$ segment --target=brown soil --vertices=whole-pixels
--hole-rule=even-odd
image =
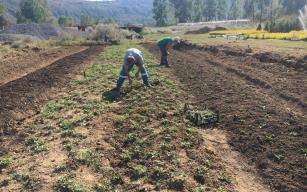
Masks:
[[[19,63],[16,68],[20,68],[24,70],[24,74],[22,70],[14,70],[15,72],[8,73],[4,72],[9,69],[13,70],[8,64],[13,63],[8,61],[2,71],[1,75],[3,75],[7,78],[0,80],[1,84],[8,79],[16,79],[0,86],[0,131],[9,134],[13,134],[14,132],[12,128],[19,124],[26,118],[39,113],[40,107],[53,96],[59,93],[59,89],[66,83],[69,82],[71,76],[76,72],[86,65],[90,63],[92,57],[100,53],[103,47],[99,46],[83,47],[75,47],[59,49],[39,54],[33,57],[25,59],[23,63]],[[7,130],[10,126],[11,130]]]
[[[213,28],[207,27],[207,26],[200,29],[192,31],[189,31],[184,34],[205,34],[211,31],[218,31],[227,30],[226,28],[217,26],[218,27]]]
[[[255,172],[255,168],[251,166],[247,163],[246,159],[242,158],[239,152],[233,150],[229,144],[228,135],[225,130],[215,129],[208,129],[200,132],[203,136],[207,150],[213,151],[213,153],[222,158],[220,160],[223,166],[226,170],[228,174],[232,176],[235,180],[235,189],[240,192],[252,192],[256,191],[267,192],[271,190],[267,187],[269,186],[264,185],[263,182]]]
[[[68,47],[52,49],[45,51],[40,51],[38,48],[38,52],[34,52],[31,50],[24,49],[22,56],[7,59],[3,59],[0,63],[0,86],[1,86],[8,82],[12,81],[28,74],[39,69],[47,66],[52,63],[69,55],[85,50],[88,47],[82,46],[71,46],[73,47]]]
[[[302,151],[307,145],[307,96],[307,78],[306,61],[286,56],[267,53],[259,54],[248,53],[238,48],[209,46],[203,47],[183,43],[171,52],[170,60],[173,65],[173,74],[180,79],[191,98],[195,97],[196,105],[219,108],[221,115],[220,129],[227,131],[229,143],[256,168],[258,172],[272,188],[278,191],[285,191],[301,192],[307,190],[306,157]],[[147,48],[158,57],[160,55],[157,47],[153,44],[145,44]]]

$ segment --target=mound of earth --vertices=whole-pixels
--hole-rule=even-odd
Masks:
[[[0,64],[1,69],[0,74],[5,78],[0,78],[0,134],[6,132],[7,128],[14,124],[16,119],[22,119],[27,116],[35,114],[39,106],[48,101],[51,95],[56,95],[56,89],[64,85],[71,79],[70,75],[76,73],[85,66],[90,63],[91,59],[95,57],[105,47],[101,46],[80,47],[80,46],[73,47],[61,48],[37,54],[29,54],[30,58],[23,58],[8,60]],[[14,72],[12,72],[12,68],[16,68]]]
[[[27,35],[36,37],[40,39],[48,39],[52,37],[55,37],[59,35],[61,31],[60,29],[56,27],[51,24],[18,24],[16,25],[12,25],[5,28],[1,33],[2,34],[14,34]]]
[[[194,31],[189,31],[184,34],[203,34],[207,33],[211,31],[216,31],[227,30],[226,28],[217,26],[218,27],[212,28],[206,26],[202,28]]]

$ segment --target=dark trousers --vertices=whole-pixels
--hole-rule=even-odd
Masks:
[[[159,45],[160,50],[161,54],[161,58],[160,65],[167,65],[165,66],[169,65],[168,62],[168,57],[167,59],[168,53],[167,52],[166,45]]]

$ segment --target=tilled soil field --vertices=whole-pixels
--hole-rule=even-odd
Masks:
[[[68,47],[64,47],[58,48],[42,51],[38,49],[33,48],[32,50],[26,49],[22,50],[21,55],[15,56],[17,57],[5,58],[1,59],[0,64],[0,87],[6,83],[22,77],[32,72],[45,67],[56,61],[61,59],[65,57],[82,51],[88,48],[85,46],[70,46]]]
[[[249,160],[250,164],[256,166],[259,173],[272,188],[273,190],[280,191],[302,192],[307,190],[307,160],[306,156],[307,138],[307,65],[306,60],[293,57],[289,58],[281,55],[266,53],[255,54],[246,52],[246,50],[233,49],[229,47],[197,46],[182,42],[175,50],[171,51],[170,60],[173,65],[173,75],[179,78],[186,90],[190,95],[190,101],[199,106],[213,107],[219,109],[221,117],[219,127],[220,129],[228,131],[230,136],[230,144],[238,151]],[[159,57],[159,48],[154,44],[145,44],[146,48]]]
[[[122,62],[122,53],[132,45],[127,43],[123,45],[107,47],[101,55],[82,73],[83,75],[71,81],[69,86],[63,86],[63,95],[49,101],[37,114],[19,121],[15,134],[1,136],[0,161],[0,190],[7,191],[123,191],[247,191],[268,191],[259,179],[253,176],[253,171],[237,170],[244,162],[233,153],[229,159],[229,153],[220,157],[214,145],[221,142],[226,152],[230,152],[229,147],[223,134],[217,130],[212,135],[220,133],[219,138],[208,138],[215,142],[209,143],[205,134],[188,121],[182,111],[185,95],[169,77],[169,71],[162,68],[156,67],[157,60],[140,45],[132,44],[138,48],[142,49],[151,75],[152,87],[148,89],[142,86],[140,82],[134,81],[133,87],[124,87],[122,94],[116,101],[109,100],[107,96],[111,93],[121,66],[117,64]],[[35,82],[43,84],[44,76],[37,76]],[[66,72],[53,71],[53,76],[64,74]],[[73,56],[66,63],[77,63]],[[232,161],[233,166],[225,165],[225,161]],[[41,95],[37,92],[33,97],[39,99]],[[20,110],[19,104],[14,110]],[[42,92],[46,91],[36,85]]]
[[[71,75],[72,75],[91,61],[91,57],[96,56],[104,48],[101,46],[93,46],[89,47],[73,47],[55,50],[44,54],[40,54],[35,57],[29,58],[23,61],[25,63],[21,65],[22,61],[19,61],[19,66],[22,66],[25,72],[31,72],[24,76],[18,68],[12,75],[2,74],[8,79],[15,79],[0,86],[0,124],[1,132],[9,134],[15,133],[12,128],[16,124],[18,124],[26,118],[32,115],[39,113],[39,110],[43,103],[44,103],[50,99],[52,95],[56,95],[61,87],[70,80]],[[4,78],[2,82],[6,82]]]

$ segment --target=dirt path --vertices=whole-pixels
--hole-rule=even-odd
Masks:
[[[278,191],[292,191],[299,192],[307,190],[305,169],[306,157],[303,152],[306,147],[306,106],[307,100],[306,96],[307,88],[305,66],[279,62],[280,57],[274,61],[270,55],[248,55],[243,50],[239,52],[230,48],[221,51],[216,47],[199,47],[183,44],[175,51],[171,51],[171,60],[174,65],[173,70],[174,74],[185,86],[185,91],[191,93],[190,100],[200,106],[214,107],[220,110],[221,116],[220,129],[226,130],[228,134],[227,139],[228,143],[238,151],[249,164],[256,167],[258,174],[264,178],[265,182]],[[159,51],[155,45],[147,44],[148,49],[159,57]],[[239,179],[243,179],[241,183],[250,179],[247,172],[244,177],[240,176],[242,167],[238,169]],[[232,152],[219,153],[227,159],[232,159]],[[233,164],[230,168],[236,170],[237,164]],[[214,137],[214,142],[218,142],[218,137]],[[217,148],[211,143],[212,148]],[[215,132],[207,132],[211,135]]]
[[[43,68],[58,60],[70,55],[80,52],[88,48],[84,46],[70,46],[67,47],[52,49],[44,51],[35,52],[31,52],[22,56],[8,59],[0,60],[0,86],[4,85],[4,84],[17,79],[41,68]]]
[[[27,65],[31,71],[30,66],[37,66],[38,70],[34,71],[27,75],[15,80],[0,86],[0,124],[1,130],[9,133],[13,133],[12,130],[8,130],[9,127],[15,127],[14,124],[19,123],[25,119],[25,118],[38,113],[42,104],[49,100],[54,94],[58,94],[60,88],[66,83],[67,83],[72,75],[90,62],[92,57],[97,55],[102,50],[103,46],[94,46],[90,47],[75,47],[70,49],[73,50],[73,54],[64,57],[45,67],[40,68],[56,58],[47,54],[41,65],[34,64],[32,65]]]
[[[271,191],[268,186],[264,184],[262,180],[255,173],[255,168],[248,164],[246,159],[243,159],[239,152],[233,150],[229,143],[229,139],[228,133],[222,130],[216,129],[207,129],[209,130],[200,131],[200,134],[203,136],[207,150],[210,150],[218,156],[221,157],[221,161],[226,170],[228,174],[232,175],[235,179],[235,189],[239,192],[254,192],[256,191],[267,192]]]

